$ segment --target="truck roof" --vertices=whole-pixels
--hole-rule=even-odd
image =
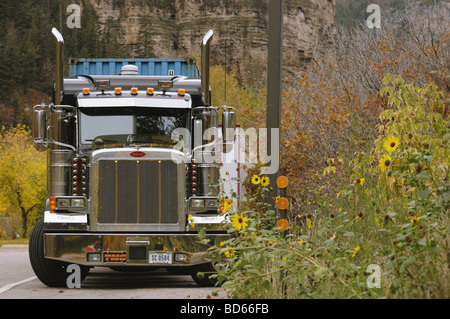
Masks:
[[[123,92],[119,95],[116,95],[115,91],[106,91],[102,92],[91,92],[88,94],[80,93],[77,97],[77,103],[80,108],[99,107],[141,107],[164,108],[177,108],[188,109],[192,107],[192,101],[189,94],[179,95],[178,93],[166,92],[154,92],[150,95],[147,91],[137,91],[134,95],[129,92]]]
[[[186,93],[191,97],[193,106],[194,107],[202,105],[201,84],[201,79],[193,79],[182,76],[151,76],[129,75],[85,75],[72,78],[64,78],[64,104],[76,106],[77,96],[87,88],[92,92],[101,92],[101,89],[114,92],[114,89],[120,87],[124,92],[129,91],[133,88],[138,88],[138,90],[146,92],[147,88],[152,88],[156,91],[163,91],[163,89],[167,92],[177,94],[179,89],[184,89]],[[161,82],[173,82],[173,88],[163,88],[160,85]]]

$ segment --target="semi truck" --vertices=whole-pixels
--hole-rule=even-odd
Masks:
[[[29,252],[32,268],[41,282],[50,287],[65,287],[67,283],[69,265],[78,265],[82,282],[93,267],[106,267],[121,271],[144,271],[161,268],[190,275],[201,286],[212,286],[217,282],[208,275],[215,273],[218,261],[211,259],[207,252],[209,245],[218,245],[229,238],[226,228],[228,217],[220,212],[220,153],[235,142],[236,110],[229,106],[212,107],[209,74],[209,57],[213,31],[207,32],[201,44],[201,76],[194,60],[116,59],[69,59],[70,77],[64,78],[64,39],[57,29],[53,28],[52,32],[56,45],[55,81],[52,103],[36,105],[33,109],[32,132],[35,145],[40,151],[47,151],[47,195],[44,216],[36,224],[30,237]],[[198,233],[199,227],[205,232],[208,243],[199,239]],[[219,129],[219,116],[223,125]]]

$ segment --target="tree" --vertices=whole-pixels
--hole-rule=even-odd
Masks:
[[[33,215],[43,210],[46,194],[46,154],[38,152],[35,148],[31,139],[30,132],[25,126],[18,125],[9,129],[2,127],[0,134],[0,216],[5,217],[11,221],[20,220],[22,231],[21,236],[27,237],[28,225],[31,217],[38,217]]]

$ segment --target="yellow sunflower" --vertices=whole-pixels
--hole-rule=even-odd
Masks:
[[[400,143],[399,139],[395,136],[390,136],[392,137],[387,138],[384,144],[384,149],[385,147],[386,151],[391,152],[395,151],[398,147]]]
[[[264,188],[265,187],[269,186],[270,182],[270,178],[267,176],[263,176],[261,179],[261,184]]]
[[[247,221],[248,223],[248,218],[243,216],[243,214],[240,215],[236,214],[231,218],[232,225],[235,229],[239,231],[239,230],[244,229],[248,226]]]
[[[195,225],[194,220],[191,214],[189,214],[188,219],[188,221],[190,225],[190,227],[195,228]]]
[[[360,246],[358,246],[354,248],[352,252],[352,258],[354,258],[358,253],[360,249]]]
[[[252,176],[251,181],[253,185],[257,185],[261,183],[261,177],[255,174],[255,175]]]
[[[411,219],[411,224],[413,225],[420,220],[420,217],[414,216],[412,216]]]
[[[357,178],[354,182],[354,184],[357,184],[364,185],[365,181],[365,178]]]
[[[227,198],[226,198],[223,204],[223,208],[221,209],[222,213],[225,213],[232,208],[233,204],[233,201],[231,199]]]
[[[382,171],[386,171],[391,165],[392,163],[392,158],[388,155],[384,155],[379,162],[379,167],[380,167]]]

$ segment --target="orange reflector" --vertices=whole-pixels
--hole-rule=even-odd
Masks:
[[[118,87],[119,88],[115,88],[115,95],[122,95],[122,88]]]
[[[152,96],[154,95],[154,88],[147,88],[147,95]]]
[[[277,206],[280,210],[284,210],[288,208],[289,206],[289,201],[285,198],[280,198],[277,202]]]
[[[178,91],[178,95],[182,97],[184,97],[186,93],[185,89],[179,89]]]
[[[83,91],[83,95],[86,95],[84,96],[89,95],[90,95],[90,89],[88,88],[84,88]]]
[[[280,219],[277,223],[277,227],[282,231],[286,231],[289,227],[289,222],[285,219]]]
[[[283,189],[287,187],[289,183],[289,182],[288,178],[284,176],[280,176],[277,180],[277,185],[278,187]]]
[[[49,200],[49,206],[50,210],[56,210],[56,198],[54,197],[50,197]]]
[[[131,89],[131,95],[138,95],[138,88],[134,88],[136,87],[132,88]]]

